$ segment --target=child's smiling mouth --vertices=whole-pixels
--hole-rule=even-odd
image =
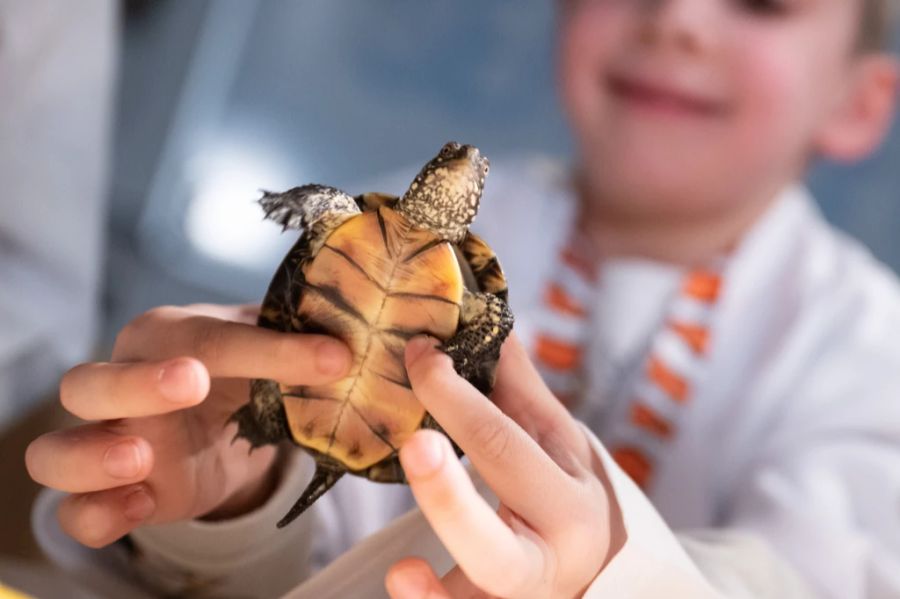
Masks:
[[[629,107],[658,115],[692,117],[712,117],[724,115],[726,107],[724,102],[657,79],[617,74],[609,74],[606,79],[606,86],[612,96]]]

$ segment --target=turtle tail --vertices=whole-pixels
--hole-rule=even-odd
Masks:
[[[300,515],[335,484],[343,475],[345,471],[338,471],[318,465],[312,479],[300,497],[289,511],[276,525],[279,529],[285,527]]]

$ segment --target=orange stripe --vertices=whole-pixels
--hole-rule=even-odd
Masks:
[[[628,474],[637,485],[642,488],[646,488],[652,473],[652,465],[649,459],[644,452],[635,447],[622,447],[612,451],[611,455],[626,474]]]
[[[636,403],[631,406],[631,420],[634,425],[638,427],[646,430],[660,437],[669,438],[672,436],[673,429],[671,424],[663,418],[647,405]]]
[[[577,345],[558,340],[539,334],[536,339],[536,358],[555,370],[573,370],[581,363],[581,348]]]
[[[661,388],[674,400],[680,403],[684,403],[687,399],[688,391],[688,385],[685,379],[670,369],[657,357],[651,356],[648,366],[648,377]]]
[[[669,323],[670,328],[676,332],[691,348],[697,354],[705,354],[709,344],[709,332],[707,328],[699,325],[695,325],[674,321]]]
[[[586,316],[586,312],[582,306],[567,294],[563,288],[555,283],[551,283],[546,289],[544,301],[551,307],[558,311],[563,313],[581,317]]]
[[[595,278],[595,272],[590,263],[580,257],[570,248],[566,248],[561,251],[560,257],[562,261],[569,266],[579,272],[586,280],[593,282]]]
[[[717,299],[721,288],[721,278],[718,274],[706,271],[695,271],[688,275],[683,287],[683,293],[692,297],[698,300],[711,303]]]

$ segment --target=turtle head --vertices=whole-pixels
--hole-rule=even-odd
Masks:
[[[474,146],[448,142],[443,146],[438,154],[423,167],[395,208],[415,226],[433,231],[438,236],[455,242],[461,240],[477,214],[489,163]]]

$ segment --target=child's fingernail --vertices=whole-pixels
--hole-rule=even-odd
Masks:
[[[195,364],[191,360],[183,359],[177,359],[167,364],[160,370],[158,383],[161,394],[169,401],[181,404],[190,403],[196,399],[198,384],[198,375]]]
[[[417,360],[427,351],[434,348],[437,343],[436,339],[426,336],[417,336],[410,340],[407,344],[405,351],[405,359],[407,364],[412,364]]]
[[[351,357],[348,348],[342,343],[337,341],[325,339],[320,342],[316,347],[315,353],[316,367],[319,372],[327,376],[338,376],[343,374],[349,369]]]
[[[125,497],[123,514],[129,519],[135,521],[141,521],[145,520],[151,516],[155,510],[155,502],[144,487],[138,487]]]
[[[105,470],[110,476],[118,478],[131,478],[137,476],[141,471],[143,464],[142,452],[135,442],[131,441],[124,441],[116,444],[108,448],[103,457],[103,466]]]
[[[443,463],[445,453],[444,448],[445,443],[441,437],[440,433],[428,431],[418,434],[406,451],[401,453],[401,464],[408,476],[417,477],[427,477],[437,472]]]

